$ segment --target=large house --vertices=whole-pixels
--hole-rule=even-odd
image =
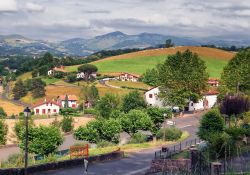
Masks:
[[[40,102],[33,106],[33,110],[36,116],[37,115],[55,115],[59,113],[60,112],[61,104],[57,102],[56,102],[53,100],[48,101],[45,99],[44,101]]]
[[[77,108],[78,106],[77,100],[78,102],[78,100],[77,96],[74,95],[62,95],[58,97],[58,100],[63,108],[65,105],[66,100],[66,96],[67,96],[68,100],[68,107],[73,108]]]
[[[209,78],[208,83],[210,86],[218,87],[219,85],[219,80],[216,78]]]
[[[139,81],[139,77],[141,76],[135,74],[127,73],[122,73],[116,78],[121,81],[125,81],[138,82]]]
[[[212,108],[216,103],[217,102],[217,98],[218,92],[215,90],[211,90],[203,94],[203,98],[196,103],[192,101],[190,101],[185,109],[188,111],[204,110]],[[164,107],[163,102],[159,97],[160,91],[159,87],[155,87],[147,91],[144,95],[146,103],[151,106],[160,107],[160,108]]]
[[[47,74],[49,75],[47,76],[53,76],[55,72],[55,71],[62,72],[68,72],[66,71],[64,66],[58,66],[60,67],[55,67],[49,70]]]
[[[85,73],[83,72],[79,72],[78,74],[77,72],[76,78],[79,79],[84,79],[85,77]],[[98,73],[94,72],[90,74],[90,77],[95,78],[97,77],[97,74]]]

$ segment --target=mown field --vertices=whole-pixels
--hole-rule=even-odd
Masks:
[[[24,107],[19,105],[17,105],[8,101],[4,100],[5,99],[0,99],[0,107],[2,107],[4,109],[8,116],[12,115],[13,113],[14,115],[18,114],[24,110]]]
[[[212,48],[200,47],[192,47],[182,46],[184,47],[179,47],[163,49],[158,49],[141,51],[132,53],[115,56],[93,62],[98,68],[100,73],[106,74],[118,72],[127,72],[139,74],[143,74],[146,70],[146,69],[155,67],[158,64],[164,62],[168,55],[174,54],[178,51],[182,52],[188,49],[197,54],[205,61],[207,66],[207,70],[210,76],[211,77],[215,77],[219,78],[224,66],[227,64],[228,60],[232,59],[235,53],[230,52]],[[76,71],[78,66],[70,66],[65,69],[71,71]]]

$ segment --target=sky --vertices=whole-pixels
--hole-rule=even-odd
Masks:
[[[137,34],[145,32],[177,36],[196,37],[205,37],[212,36],[231,35],[235,36],[248,34],[250,30],[250,0],[208,0],[204,1],[200,0],[0,0],[0,35],[18,34],[35,39],[52,40],[61,40],[78,37],[83,38],[89,38],[111,32],[118,31],[128,34]]]

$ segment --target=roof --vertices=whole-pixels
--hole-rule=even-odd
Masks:
[[[68,95],[68,100],[73,101],[77,101],[78,99],[76,95]],[[63,101],[64,99],[65,101],[65,96],[67,95],[61,95],[60,94],[59,99]]]
[[[140,77],[140,75],[131,73],[123,72],[122,74],[121,72],[119,76],[126,74],[131,75],[138,78]]]
[[[205,95],[218,95],[220,93],[215,89],[211,89],[208,91],[201,94]]]
[[[42,100],[33,105],[32,108],[35,108],[42,105],[46,104],[51,103],[60,107],[61,107],[61,104],[59,104],[55,101],[53,99],[51,100],[43,99],[45,100]]]
[[[149,89],[145,92],[144,93],[144,94],[154,89],[158,88],[160,87],[153,87]]]

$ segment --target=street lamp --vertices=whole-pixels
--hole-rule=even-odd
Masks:
[[[165,112],[163,115],[164,117],[164,122],[163,129],[164,139],[165,142],[166,138],[165,139],[166,132],[165,134],[166,130],[165,132],[166,125],[165,127],[166,123],[166,120],[165,122],[167,115]]]
[[[26,107],[24,110],[25,120],[26,129],[25,136],[25,158],[24,156],[25,160],[25,175],[28,175],[27,169],[28,165],[28,117],[30,116],[31,110],[28,108],[30,107]]]

